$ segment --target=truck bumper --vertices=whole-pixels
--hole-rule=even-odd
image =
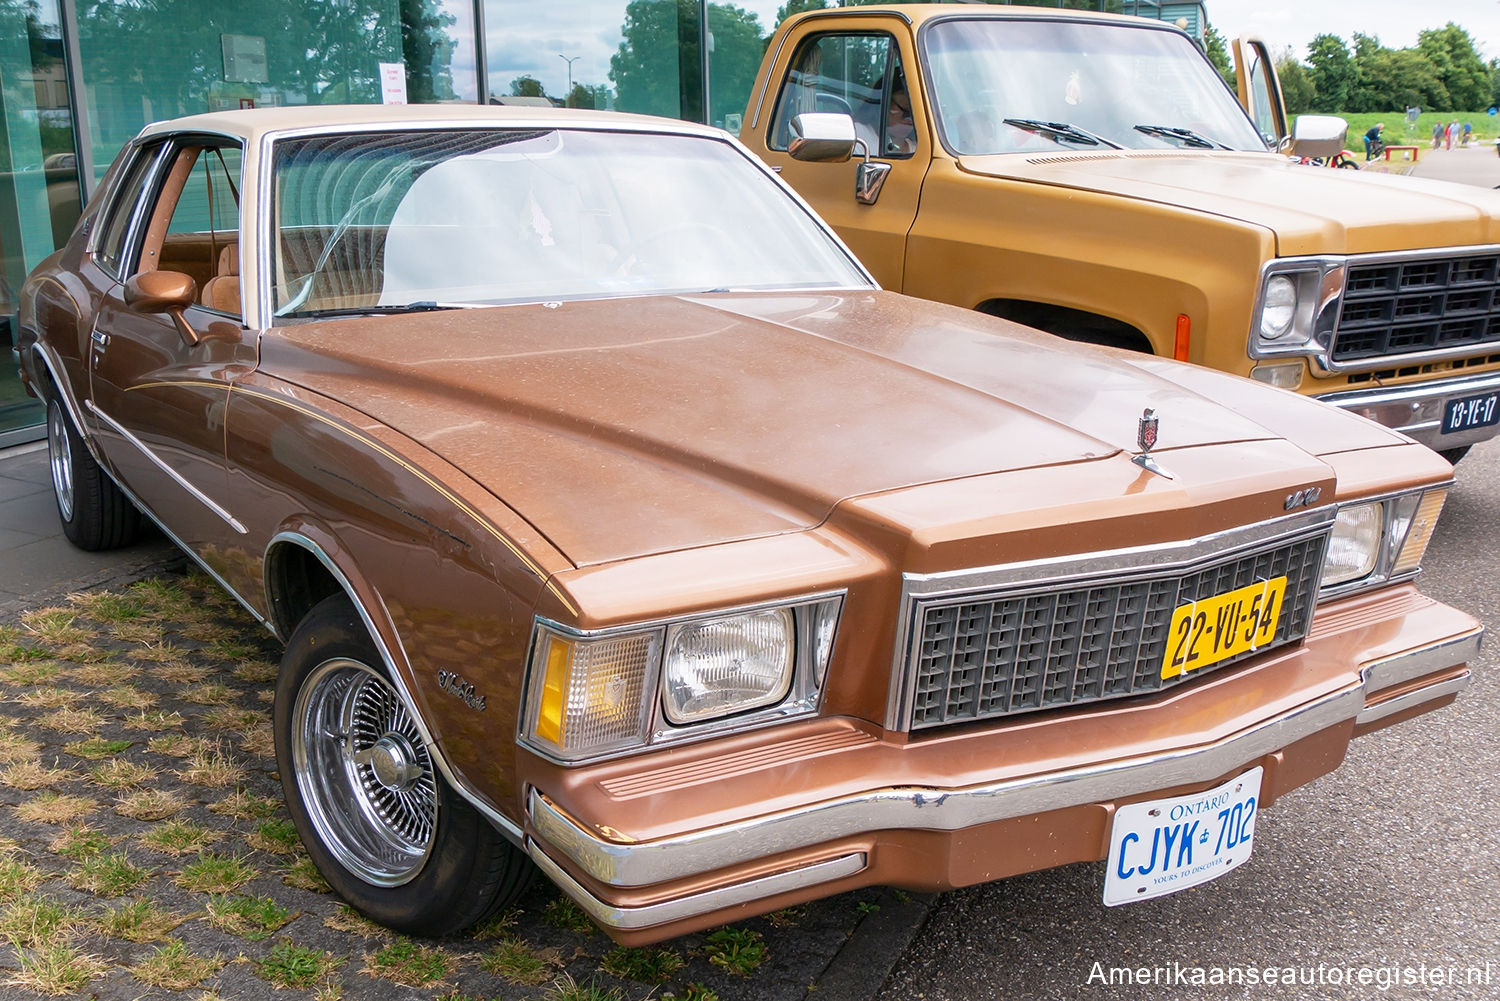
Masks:
[[[1469,682],[1467,663],[1479,650],[1484,629],[1470,617],[1426,598],[1408,586],[1321,607],[1305,644],[1160,696],[910,740],[849,720],[825,720],[751,734],[726,753],[708,747],[691,759],[621,769],[617,762],[592,776],[568,769],[566,783],[547,788],[534,783],[526,794],[526,846],[533,860],[615,938],[630,945],[654,941],[873,883],[938,891],[1107,855],[1110,819],[1122,803],[1203,790],[1257,765],[1263,766],[1262,805],[1339,766],[1351,738],[1450,703]],[[637,820],[632,834],[620,829],[622,816]]]
[[[1417,384],[1336,392],[1316,395],[1319,400],[1358,414],[1398,431],[1435,450],[1444,451],[1476,444],[1500,434],[1500,424],[1442,434],[1443,415],[1449,402],[1500,392],[1500,372],[1488,372],[1477,375],[1450,377]]]

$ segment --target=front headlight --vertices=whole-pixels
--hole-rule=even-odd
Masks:
[[[1446,487],[1405,493],[1378,500],[1349,503],[1339,508],[1324,561],[1321,591],[1323,595],[1361,590],[1415,574],[1431,538],[1447,493]]]
[[[1266,286],[1260,321],[1260,335],[1269,340],[1275,340],[1282,337],[1291,330],[1295,316],[1298,298],[1296,285],[1290,276],[1282,274],[1271,276]]]
[[[842,599],[840,595],[684,618],[657,624],[587,633],[539,618],[531,651],[522,735],[528,743],[551,756],[572,761],[813,712],[831,655]]]
[[[1344,288],[1346,264],[1342,258],[1300,258],[1274,261],[1264,275],[1253,315],[1248,347],[1250,356],[1255,359],[1310,355],[1328,349]]]

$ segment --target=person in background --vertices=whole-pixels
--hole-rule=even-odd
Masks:
[[[1454,140],[1458,137],[1459,124],[1457,119],[1453,119],[1448,125],[1446,131],[1446,149],[1451,150]]]
[[[1380,122],[1368,130],[1363,135],[1366,162],[1370,160],[1384,145],[1380,134],[1384,128],[1384,123]]]
[[[1466,121],[1462,125],[1462,136],[1461,145],[1466,147],[1469,143],[1472,131],[1472,124]]]
[[[1434,123],[1432,131],[1432,149],[1437,149],[1441,142],[1443,131],[1443,124],[1439,121]]]

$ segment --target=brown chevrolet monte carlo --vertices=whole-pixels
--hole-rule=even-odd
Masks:
[[[1425,598],[1412,585],[1452,476],[1448,463],[1397,433],[1313,401],[1209,369],[1068,343],[1004,321],[881,291],[826,227],[769,171],[722,131],[663,120],[540,109],[261,109],[153,124],[124,149],[67,246],[36,270],[20,295],[24,378],[48,406],[52,476],[67,535],[86,549],[124,543],[147,514],[287,644],[274,706],[278,767],[299,833],[330,884],[371,918],[417,934],[456,931],[514,897],[536,864],[620,942],[645,943],[871,883],[940,890],[1082,860],[1105,860],[1104,903],[1142,900],[1210,879],[1248,860],[1262,811],[1284,793],[1337,767],[1351,738],[1448,703],[1465,685],[1483,631],[1471,617]]]

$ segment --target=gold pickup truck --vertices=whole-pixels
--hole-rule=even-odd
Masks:
[[[1062,336],[1188,360],[1313,396],[1393,427],[1457,460],[1473,444],[1500,433],[1500,192],[1353,170],[1320,169],[1294,162],[1279,85],[1262,42],[1236,44],[1240,95],[1231,93],[1186,33],[1159,21],[1072,11],[942,4],[813,11],[787,19],[770,41],[740,136],[829,221],[884,286],[1017,320]],[[1338,148],[1342,129],[1318,138]]]

